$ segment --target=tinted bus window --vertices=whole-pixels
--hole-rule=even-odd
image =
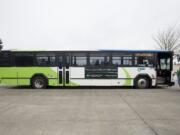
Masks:
[[[149,66],[149,67],[153,66],[153,57],[135,57],[135,65],[140,66]]]
[[[87,55],[86,57],[87,53],[80,52],[78,53],[72,53],[72,66],[86,66],[87,64]]]
[[[49,64],[48,60],[48,56],[39,56],[35,59],[37,59],[37,65],[40,66],[48,66],[48,62]]]
[[[33,66],[33,56],[25,56],[21,55],[23,56],[15,56],[15,65],[18,66]]]
[[[14,54],[16,55],[15,56],[14,61],[16,66],[23,66],[21,67],[26,66],[33,66],[34,64],[34,55],[32,53],[26,52],[18,52]]]
[[[62,56],[58,56],[58,66],[61,67],[63,66],[63,57]]]
[[[49,62],[50,66],[55,66],[56,64],[56,57],[54,56],[50,56],[49,58]]]
[[[165,70],[169,70],[170,68],[170,58],[166,59],[160,59],[160,69]]]
[[[97,66],[104,65],[105,61],[105,58],[103,57],[90,57],[90,65]]]
[[[74,56],[72,58],[72,65],[75,66],[86,66],[87,64],[87,57],[82,57],[76,56],[78,57]]]
[[[132,57],[123,57],[123,65],[127,66],[131,66],[132,64]]]
[[[0,66],[10,66],[11,65],[10,60],[10,54],[6,52],[0,52]]]
[[[112,59],[112,64],[117,66],[121,65],[121,57],[116,56],[118,57],[113,56]]]
[[[151,53],[136,53],[135,55],[135,59],[134,64],[137,66],[148,66],[152,67],[154,64],[153,65],[154,61],[154,55]]]
[[[54,54],[37,54],[36,56],[36,60],[37,66],[56,66],[56,58]]]
[[[111,56],[109,52],[93,52],[89,53],[89,64],[93,66],[107,66],[111,64],[111,61],[110,56]]]
[[[68,54],[66,57],[66,61],[65,62],[66,66],[70,66],[70,56]]]
[[[105,61],[105,63],[103,63],[107,66],[110,65],[110,57],[108,56],[104,57],[106,58]]]

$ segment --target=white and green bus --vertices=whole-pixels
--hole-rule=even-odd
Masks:
[[[88,51],[10,51],[6,50],[0,52],[0,85],[25,86],[32,86],[33,88],[40,89],[45,88],[48,86],[114,86],[132,86],[136,88],[147,88],[154,87],[160,85],[164,85],[171,86],[174,84],[172,76],[173,56],[173,52],[169,51],[139,50],[110,50]]]

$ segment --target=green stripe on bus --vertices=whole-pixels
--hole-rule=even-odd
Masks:
[[[64,84],[60,84],[58,83],[58,73],[55,71],[50,67],[0,67],[0,84],[9,85],[30,85],[30,78],[35,74],[39,73],[43,74],[48,78],[57,78],[57,79],[48,79],[48,85],[53,86],[61,86]],[[78,86],[80,85],[74,82],[70,81],[68,85],[67,83],[66,86]]]
[[[125,86],[131,86],[131,81],[133,80],[128,78],[131,78],[129,73],[128,72],[125,68],[122,68],[123,72],[124,71],[126,78],[127,78],[129,79],[125,79],[124,87]]]
[[[0,74],[1,84],[18,85],[30,85],[30,83],[29,79],[19,79],[22,78],[31,78],[34,74],[38,73],[42,73],[43,74],[48,78],[57,78],[58,76],[57,72],[52,69],[50,68],[52,67],[1,67],[0,70]],[[49,85],[54,85],[54,83],[56,87],[57,85],[57,80],[53,81],[50,81]],[[15,78],[13,79],[1,79],[3,78]],[[19,78],[18,80],[16,79]]]

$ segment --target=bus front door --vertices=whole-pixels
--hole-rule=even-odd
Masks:
[[[172,64],[172,60],[171,56],[172,58],[171,54],[167,53],[159,53],[157,59],[158,57],[157,63],[158,61],[157,68],[157,83],[160,84],[165,84],[169,85],[171,82],[171,78]]]
[[[58,56],[58,82],[59,86],[68,86],[69,84],[69,56],[66,56],[64,59],[63,54],[62,56]]]

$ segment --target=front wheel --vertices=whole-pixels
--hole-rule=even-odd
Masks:
[[[150,85],[149,79],[146,77],[138,77],[135,81],[135,88],[144,89],[150,88],[149,87],[149,83]]]
[[[35,89],[45,89],[47,86],[47,82],[45,78],[40,76],[36,76],[38,77],[34,77],[32,80],[32,87]]]

